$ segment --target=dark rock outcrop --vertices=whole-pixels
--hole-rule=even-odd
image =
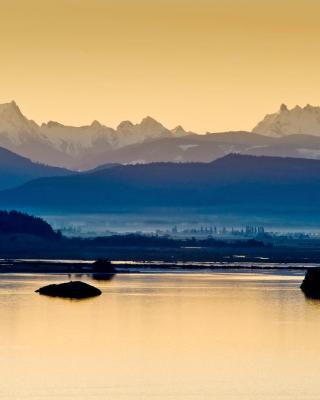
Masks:
[[[93,273],[91,276],[93,280],[104,281],[110,281],[117,275],[114,273]]]
[[[93,272],[100,273],[105,273],[112,274],[116,272],[116,271],[110,260],[106,259],[99,259],[92,264],[92,268]]]
[[[305,277],[300,287],[303,292],[305,295],[307,297],[315,299],[320,299],[320,268],[316,267],[318,268],[311,268],[307,270]]]
[[[70,281],[70,282],[59,284],[53,284],[45,286],[35,291],[38,293],[44,295],[55,297],[71,298],[78,299],[82,299],[101,295],[101,291],[95,287],[80,281]]]

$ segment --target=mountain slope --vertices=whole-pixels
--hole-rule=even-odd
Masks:
[[[0,147],[0,189],[4,189],[14,187],[22,184],[28,181],[41,177],[60,176],[64,176],[72,174],[72,172],[63,168],[53,167],[41,164],[35,163],[10,151]]]
[[[210,163],[192,163],[182,164],[162,163],[113,167],[108,169],[100,169],[94,172],[64,177],[44,178],[32,181],[16,189],[2,192],[0,196],[0,205],[52,210],[109,211],[115,209],[127,209],[132,210],[142,207],[191,207],[195,208],[212,207],[217,210],[228,207],[235,209],[244,210],[281,209],[309,210],[318,207],[320,196],[320,161],[302,159],[230,155]]]
[[[251,131],[255,133],[275,137],[282,137],[286,135],[303,134],[320,136],[320,107],[314,107],[310,105],[303,107],[297,106],[290,110],[288,109],[286,105],[282,104],[279,111],[273,114],[266,115],[266,117]]]
[[[75,167],[81,170],[89,169],[93,166],[114,163],[130,164],[160,162],[210,162],[229,154],[234,153],[249,155],[304,158],[315,159],[320,159],[320,137],[309,135],[290,135],[279,138],[273,138],[248,132],[226,132],[224,133],[212,133],[204,135],[190,135],[179,138],[163,138],[123,147],[118,149],[111,150],[95,156],[84,156]]]
[[[80,162],[76,167],[83,170],[88,169],[93,165],[100,165],[113,163],[128,164],[163,162],[209,162],[231,153],[249,153],[251,149],[253,150],[271,145],[274,139],[247,132],[225,132],[219,133],[202,135],[192,134],[177,138],[162,138],[128,146],[106,152],[95,157],[88,157],[84,156]]]

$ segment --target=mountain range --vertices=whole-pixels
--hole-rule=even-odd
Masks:
[[[27,183],[17,188],[0,192],[0,207],[52,211],[107,212],[114,210],[135,210],[143,208],[164,207],[184,209],[191,208],[203,209],[211,208],[216,212],[227,209],[241,213],[268,210],[273,213],[277,211],[317,213],[320,197],[320,161],[294,158],[261,157],[231,154],[210,163],[158,163],[143,165],[116,166],[91,172],[59,177],[40,178]]]
[[[144,118],[139,125],[126,121],[120,123],[116,130],[103,125],[94,120],[91,125],[79,127],[68,126],[52,121],[40,125],[24,116],[15,101],[0,105],[0,146],[38,162],[71,168],[76,168],[84,156],[95,157],[105,152],[132,144],[163,137],[179,137],[187,134],[180,126],[171,131],[150,117]],[[96,166],[91,163],[91,167]]]
[[[180,125],[173,130],[168,129],[151,117],[146,117],[138,124],[134,124],[129,121],[121,122],[116,129],[110,128],[94,120],[90,125],[81,127],[67,126],[60,123],[51,121],[40,125],[24,116],[15,102],[0,105],[0,146],[36,162],[77,170],[84,170],[93,169],[100,165],[118,163],[131,164],[157,162],[209,162],[231,153],[320,159],[320,107],[307,106],[302,108],[297,106],[290,110],[283,104],[278,112],[268,115],[250,132],[243,131],[233,132],[209,133],[202,135],[185,131]]]

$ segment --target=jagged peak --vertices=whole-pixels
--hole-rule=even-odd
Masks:
[[[187,133],[181,125],[176,126],[173,130],[172,128],[172,133]]]
[[[153,118],[149,116],[143,118],[140,124],[140,126],[149,127],[160,127],[164,128],[162,124]]]
[[[284,104],[281,104],[280,108],[280,112],[287,112],[288,110],[288,109],[287,105],[283,103]]]
[[[19,107],[15,101],[13,99],[13,101],[6,103],[0,104],[0,111],[8,113],[17,114],[20,116],[23,116]]]
[[[118,125],[117,130],[128,129],[132,128],[134,125],[131,121],[127,120],[125,121],[123,121]]]
[[[303,109],[307,111],[320,111],[320,107],[318,106],[313,106],[308,103]]]
[[[279,111],[273,114],[266,115],[264,119],[258,123],[252,132],[273,137],[280,137],[288,135],[303,134],[318,136],[320,136],[320,107],[308,104],[302,108],[299,104],[290,109],[286,105],[282,104]]]
[[[91,127],[96,128],[101,128],[102,126],[102,125],[99,121],[95,120],[91,123]]]
[[[53,128],[60,128],[64,127],[64,125],[56,121],[48,121],[47,123],[44,123],[40,126],[44,127]]]
[[[15,108],[15,109],[20,111],[20,109],[16,102],[13,100],[9,103],[8,103],[11,107]]]
[[[295,111],[299,112],[304,110],[309,111],[320,110],[320,107],[311,105],[309,103],[302,107],[299,105],[297,105],[291,109],[288,108],[286,104],[281,104],[280,108],[280,112],[289,112]]]
[[[191,134],[191,132],[184,131],[186,130],[180,125],[178,125],[178,126],[171,130],[172,134],[177,137],[181,137],[185,136],[189,134]]]

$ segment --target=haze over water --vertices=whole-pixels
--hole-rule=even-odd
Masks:
[[[82,400],[105,399],[121,400],[162,399],[192,399],[244,400],[277,399],[318,399],[320,391],[319,370],[319,354],[320,302],[307,301],[298,288],[303,276],[280,273],[234,273],[186,274],[131,274],[117,275],[112,281],[94,281],[95,285],[103,290],[103,296],[85,301],[73,301],[49,298],[35,294],[34,290],[45,284],[67,280],[65,276],[19,275],[2,275],[0,281],[0,353],[1,399],[37,400],[42,399]],[[83,279],[92,283],[90,278]]]

